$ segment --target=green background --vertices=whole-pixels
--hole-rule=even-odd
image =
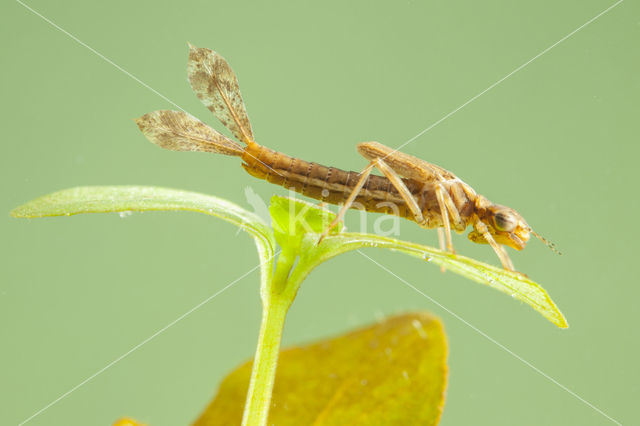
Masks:
[[[637,329],[638,197],[639,72],[640,7],[627,0],[414,140],[402,150],[450,169],[491,200],[517,208],[535,229],[558,244],[564,255],[558,257],[537,241],[512,256],[517,268],[542,284],[566,315],[572,327],[560,331],[530,308],[499,293],[406,256],[370,249],[365,252],[503,346],[495,343],[357,253],[346,254],[318,268],[302,286],[285,328],[285,346],[341,333],[387,314],[426,309],[442,317],[450,340],[450,381],[442,425],[605,425],[614,423],[506,351],[505,347],[624,425],[638,422],[636,402],[640,396],[640,348]],[[236,158],[164,151],[143,139],[131,119],[156,109],[176,109],[170,103],[16,2],[3,2],[1,89],[2,147],[0,314],[0,424],[18,424],[143,341],[255,266],[257,259],[251,239],[230,225],[203,215],[182,213],[110,214],[36,220],[15,220],[7,214],[13,207],[48,192],[79,185],[142,184],[173,187],[213,194],[250,208],[243,193],[248,186],[264,199],[287,191],[246,175]],[[196,98],[186,81],[187,42],[219,51],[237,72],[257,141],[276,150],[321,163],[358,171],[367,163],[354,151],[357,141],[376,140],[395,148],[427,128],[613,4],[606,0],[514,2],[500,1],[307,2],[185,1],[31,1],[28,5],[172,101],[222,131],[221,127]],[[252,273],[28,422],[34,425],[106,425],[125,414],[156,426],[185,424],[194,419],[212,396],[222,376],[253,354],[260,318],[257,271]],[[498,264],[491,250],[458,236],[453,241],[460,253]],[[401,238],[435,246],[437,234],[403,221]],[[357,229],[358,213],[351,212],[346,223]]]

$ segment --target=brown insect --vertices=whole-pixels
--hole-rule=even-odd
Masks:
[[[152,142],[168,150],[213,152],[242,158],[244,168],[249,174],[322,201],[342,205],[340,212],[322,236],[343,219],[347,209],[358,207],[369,211],[397,215],[413,221],[424,228],[437,228],[441,248],[454,252],[451,236],[451,229],[461,234],[470,224],[474,227],[468,236],[471,241],[491,245],[506,270],[515,270],[503,245],[522,251],[532,234],[553,248],[551,244],[535,232],[514,209],[492,203],[452,173],[438,166],[395,150],[376,142],[365,142],[357,145],[358,152],[371,162],[361,173],[325,166],[288,156],[260,145],[256,143],[240,92],[236,76],[225,59],[212,50],[190,46],[188,65],[188,77],[195,94],[246,147],[224,136],[186,112],[164,110],[151,112],[136,120],[141,131]],[[374,168],[378,169],[384,176],[371,175]]]

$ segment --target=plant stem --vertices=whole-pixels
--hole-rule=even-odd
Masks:
[[[295,261],[295,256],[282,252],[279,256],[273,278],[266,280],[267,288],[262,289],[263,307],[262,319],[256,353],[254,360],[248,392],[244,410],[242,426],[265,426],[267,423],[280,346],[286,315],[295,295],[290,296],[290,292],[281,291],[287,287],[289,274]]]

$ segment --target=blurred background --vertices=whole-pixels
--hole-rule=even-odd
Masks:
[[[176,109],[167,98],[217,129],[224,130],[192,92],[186,80],[187,42],[219,51],[236,71],[258,143],[291,155],[346,169],[359,170],[367,164],[355,151],[356,142],[375,140],[395,148],[430,127],[402,150],[452,170],[490,200],[516,208],[534,228],[557,244],[564,256],[555,255],[537,240],[512,257],[517,268],[542,284],[569,320],[569,330],[559,330],[529,307],[495,291],[406,256],[370,249],[365,253],[583,399],[576,397],[361,255],[351,252],[319,267],[302,286],[285,328],[284,346],[300,344],[344,332],[392,313],[427,310],[443,318],[450,345],[450,381],[442,425],[603,425],[639,421],[634,402],[640,398],[640,348],[635,321],[640,290],[634,269],[640,236],[634,220],[638,210],[639,55],[640,7],[626,0],[451,115],[458,108],[614,4],[605,0],[515,2],[493,1],[316,2],[184,1],[29,1],[25,4],[6,1],[2,6],[2,118],[0,226],[0,341],[0,424],[17,424],[34,414],[254,267],[258,261],[251,238],[227,223],[201,215],[185,213],[105,214],[34,220],[12,219],[7,212],[28,200],[56,190],[81,185],[138,184],[173,187],[216,195],[250,209],[244,193],[247,187],[265,200],[286,190],[248,176],[234,157],[164,151],[146,141],[131,119],[157,109]],[[105,425],[126,414],[155,426],[185,424],[195,419],[227,372],[252,356],[261,318],[256,270],[29,421],[28,425]],[[459,253],[499,265],[490,247],[471,244],[463,234],[453,241]],[[403,221],[401,238],[436,246],[436,233]],[[356,229],[358,212],[350,212],[346,223]]]

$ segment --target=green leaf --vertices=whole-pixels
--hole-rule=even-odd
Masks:
[[[375,235],[354,233],[345,233],[338,235],[330,236],[325,239],[314,254],[313,262],[318,264],[347,251],[355,250],[366,247],[384,248],[405,253],[419,258],[436,265],[443,266],[448,270],[472,280],[489,286],[529,305],[554,324],[560,328],[569,328],[566,319],[545,290],[537,283],[520,273],[513,272],[466,257],[417,244]],[[316,239],[310,237],[304,240],[307,247],[315,245]]]
[[[294,425],[407,425],[411,424],[434,425],[438,423],[443,408],[447,374],[447,344],[442,324],[437,318],[425,313],[413,313],[390,318],[371,326],[344,335],[303,346],[286,349],[280,353],[268,424],[281,426]],[[216,396],[194,426],[240,425],[252,364],[251,360],[235,370],[224,379]]]
[[[300,263],[292,273],[291,282],[301,282],[311,270],[321,263],[342,253],[368,247],[384,248],[405,253],[417,257],[472,280],[489,286],[529,305],[558,327],[567,328],[568,324],[564,316],[543,288],[538,284],[521,273],[513,272],[469,258],[426,246],[371,234],[349,233],[333,233],[328,236],[318,245],[318,233],[325,229],[317,224],[304,228],[308,232],[304,235],[296,234],[296,238],[303,238],[299,241]],[[284,212],[299,211],[304,207],[306,213],[298,215],[296,223],[303,222],[308,219],[311,223],[315,223],[318,207],[294,199],[278,198],[278,210],[283,212],[278,221],[287,222]],[[288,202],[297,206],[287,206]],[[298,232],[303,229],[300,224]],[[297,291],[297,287],[290,290]]]
[[[40,197],[14,209],[10,215],[19,218],[35,218],[53,216],[68,216],[83,213],[93,213],[147,211],[189,211],[203,213],[220,218],[241,228],[254,237],[260,254],[263,277],[271,276],[271,263],[275,250],[275,242],[272,230],[257,216],[228,201],[216,197],[192,192],[156,187],[128,186],[91,186],[67,189]]]
[[[336,216],[334,213],[317,205],[286,197],[276,196],[272,197],[269,209],[272,220],[272,225],[276,240],[283,250],[289,248],[293,251],[299,251],[302,239],[306,233],[322,233]],[[338,224],[332,231],[331,234],[339,233],[342,228],[342,224]]]

